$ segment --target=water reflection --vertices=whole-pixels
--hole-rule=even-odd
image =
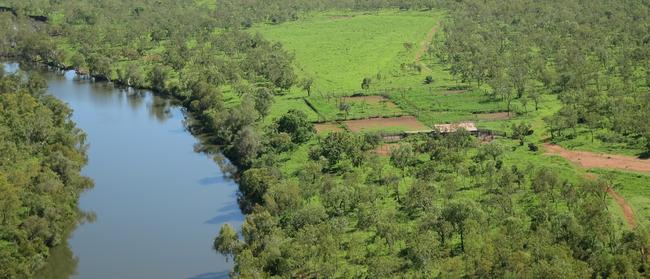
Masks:
[[[61,72],[56,74],[44,73],[51,93],[68,104],[74,110],[73,119],[88,135],[89,149],[89,163],[83,172],[95,181],[95,188],[83,194],[80,200],[80,208],[97,212],[97,220],[90,225],[79,225],[67,242],[53,250],[48,264],[37,278],[75,279],[144,278],[188,278],[203,279],[226,278],[233,264],[211,249],[212,241],[220,226],[226,222],[238,228],[244,220],[237,205],[237,186],[230,180],[222,178],[225,174],[215,166],[214,161],[229,165],[222,157],[209,155],[213,149],[199,144],[185,129],[183,110],[173,102],[156,96],[145,90],[119,89],[105,83],[96,83],[86,78],[81,78],[73,72]],[[196,144],[197,150],[191,150]]]
[[[71,277],[76,274],[77,266],[78,268],[79,259],[75,257],[69,245],[66,240],[65,245],[60,245],[51,249],[50,252],[50,257],[47,264],[39,271],[35,278],[40,279],[66,279]]]
[[[75,229],[80,225],[92,223],[96,221],[98,216],[93,212],[85,212],[79,211],[79,218],[78,222],[68,227],[62,243],[50,249],[50,255],[45,265],[38,270],[35,276],[36,279],[67,279],[77,274],[77,270],[79,263],[79,258],[75,256],[67,240]]]
[[[162,123],[167,120],[172,116],[171,111],[171,102],[169,99],[165,99],[157,96],[154,96],[151,103],[148,106],[149,115],[157,120]]]

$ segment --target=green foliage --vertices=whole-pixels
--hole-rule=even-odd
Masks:
[[[237,235],[237,233],[233,227],[229,224],[224,224],[221,228],[219,233],[217,237],[215,238],[213,246],[216,251],[222,254],[227,255],[234,255],[240,248],[241,244]]]
[[[524,122],[522,122],[518,124],[513,123],[511,127],[512,133],[512,134],[511,138],[519,140],[521,146],[525,145],[524,144],[524,141],[527,136],[532,135],[534,131],[531,128],[533,127],[529,124]]]
[[[594,133],[597,129],[610,130],[628,138],[646,137],[644,121],[648,116],[647,87],[648,41],[633,39],[648,32],[638,27],[640,22],[650,22],[650,7],[637,3],[593,1],[586,5],[581,5],[576,1],[570,1],[561,5],[556,3],[525,3],[521,1],[512,1],[472,3],[448,1],[446,5],[450,11],[450,18],[444,39],[439,42],[440,51],[437,55],[444,61],[451,64],[451,72],[465,81],[474,81],[479,85],[487,83],[494,95],[502,100],[510,112],[516,99],[525,107],[530,99],[535,103],[535,111],[539,109],[540,90],[555,93],[565,107],[545,119],[554,141],[567,143],[579,137],[578,129],[582,127],[589,129],[591,143],[581,142],[586,145],[595,146]],[[536,24],[537,20],[544,20],[545,25]],[[635,145],[628,145],[628,149],[635,149]]]
[[[276,126],[276,130],[281,133],[286,133],[290,135],[293,142],[298,144],[303,143],[309,140],[315,133],[314,125],[308,120],[307,116],[304,112],[297,110],[292,110],[278,119],[275,124]]]
[[[34,271],[42,265],[49,254],[50,248],[64,241],[70,226],[74,225],[79,217],[77,206],[79,196],[82,191],[92,186],[92,182],[79,174],[86,161],[86,149],[85,136],[70,120],[71,111],[66,105],[50,96],[43,95],[46,85],[36,74],[29,77],[11,75],[0,78],[0,149],[0,278],[26,278],[32,276]]]

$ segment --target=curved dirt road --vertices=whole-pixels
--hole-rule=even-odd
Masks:
[[[641,159],[630,156],[616,155],[602,154],[584,151],[574,151],[565,149],[561,146],[550,144],[544,144],[547,153],[559,155],[585,168],[602,168],[617,169],[642,172],[650,172],[650,160],[646,159]]]
[[[650,172],[650,160],[639,159],[631,156],[600,154],[591,152],[581,151],[573,151],[565,149],[558,145],[544,144],[547,154],[551,154],[558,155],[585,168],[603,168],[629,170],[643,172]],[[621,208],[627,223],[630,228],[636,228],[636,221],[633,209],[625,200],[624,198],[610,187],[608,187],[607,192]],[[593,180],[596,176],[591,174],[587,176]]]

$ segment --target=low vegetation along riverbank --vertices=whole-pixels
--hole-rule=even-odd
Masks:
[[[549,140],[561,146],[603,152],[642,155],[649,147],[648,48],[641,23],[650,21],[650,8],[640,3],[613,3],[606,1],[556,3],[509,1],[460,2],[454,1],[380,1],[364,4],[354,1],[277,1],[277,6],[255,1],[171,1],[154,4],[116,0],[95,5],[80,1],[25,6],[19,1],[8,1],[18,14],[0,14],[4,31],[1,52],[35,61],[70,67],[117,83],[147,88],[175,97],[198,119],[193,128],[215,144],[239,167],[240,204],[247,217],[240,231],[228,225],[222,227],[213,245],[217,251],[235,258],[233,277],[346,277],[379,278],[402,277],[505,277],[525,274],[542,277],[647,277],[649,234],[647,228],[647,175],[607,170],[596,179],[585,179],[585,171],[559,156],[544,156],[544,142]],[[607,196],[613,186],[637,215],[635,226],[626,225],[626,209]],[[19,14],[45,14],[49,20],[43,24]]]

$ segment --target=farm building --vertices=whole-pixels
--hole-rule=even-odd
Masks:
[[[446,124],[440,124],[434,125],[437,131],[438,131],[443,134],[450,133],[454,132],[461,128],[473,134],[474,134],[478,133],[478,129],[475,124],[476,123],[470,122],[460,122],[462,123]]]

